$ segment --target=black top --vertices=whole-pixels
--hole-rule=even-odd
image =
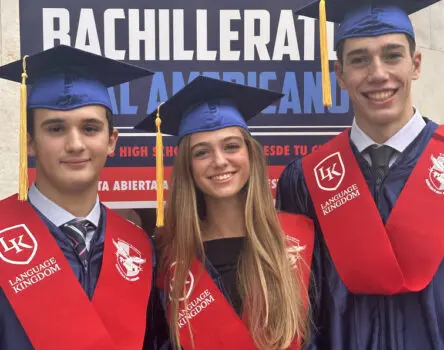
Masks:
[[[246,237],[236,237],[234,238],[226,238],[213,240],[204,242],[204,246],[206,257],[221,276],[222,283],[228,297],[237,314],[241,317],[242,311],[242,301],[237,286],[237,276],[238,262]]]

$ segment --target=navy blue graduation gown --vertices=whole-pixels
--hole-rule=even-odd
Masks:
[[[301,160],[297,159],[287,166],[281,176],[277,192],[277,208],[285,211],[307,215],[315,221],[316,233],[310,288],[313,322],[308,349],[329,350],[444,350],[444,261],[440,266],[432,281],[424,290],[414,293],[407,293],[390,296],[378,295],[359,295],[350,293],[339,276],[325,243],[303,175]],[[381,186],[376,186],[374,178],[366,161],[352,144],[352,148],[382,218],[385,223],[418,159],[437,127],[435,123],[427,120],[427,125],[420,134],[395,161]]]
[[[36,210],[52,234],[88,297],[91,301],[98,279],[102,264],[106,223],[106,210],[101,206],[101,217],[99,226],[91,242],[89,253],[90,254],[88,268],[83,267],[66,235],[57,227],[44,216]],[[32,350],[34,349],[27,335],[5,295],[0,287],[0,350]],[[154,320],[150,319],[151,312],[147,312],[148,326],[147,334],[145,341],[144,349],[150,350],[156,348],[152,338],[152,329],[154,326]],[[82,336],[82,325],[79,325],[79,336]],[[155,258],[153,253],[153,266],[155,266]],[[63,293],[63,287],[62,285],[59,292]],[[48,334],[51,334],[49,329]]]

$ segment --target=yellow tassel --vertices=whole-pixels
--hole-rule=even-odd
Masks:
[[[164,190],[163,186],[164,180],[163,152],[163,144],[162,135],[160,127],[161,126],[160,109],[162,103],[158,106],[156,116],[155,123],[157,131],[156,134],[156,192],[157,196],[156,223],[156,227],[164,227]]]
[[[320,43],[321,67],[322,76],[322,80],[323,102],[324,106],[332,106],[331,87],[329,67],[328,52],[327,36],[326,9],[325,0],[320,0],[319,9],[319,21]]]
[[[19,200],[23,201],[27,201],[28,187],[28,166],[27,143],[27,89],[26,80],[28,77],[26,70],[26,58],[29,56],[23,56],[23,64],[22,81],[20,89],[20,130],[19,143],[20,141],[19,150]]]

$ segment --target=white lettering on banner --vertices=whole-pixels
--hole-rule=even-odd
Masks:
[[[331,213],[336,209],[355,199],[360,196],[359,188],[358,188],[357,184],[353,184],[344,190],[336,194],[330,198],[324,203],[321,203],[321,208],[324,215],[325,216]]]
[[[178,316],[178,325],[180,329],[187,324],[188,320],[190,320],[206,309],[209,305],[215,301],[214,297],[208,289],[206,289],[198,296],[194,300],[187,302],[185,307],[179,311]]]
[[[270,61],[270,56],[267,47],[270,41],[270,13],[266,10],[256,10],[245,12],[244,41],[244,57],[245,61],[253,61],[255,58],[255,49],[259,60]],[[258,35],[255,35],[255,24],[259,21],[259,27],[257,30]]]
[[[75,44],[76,48],[96,54],[100,55],[101,53],[100,45],[97,28],[94,15],[93,9],[81,9],[80,17],[78,26],[77,30],[77,34]]]
[[[43,30],[43,48],[48,49],[59,43],[69,45],[74,42],[74,47],[118,60],[126,59],[152,61],[159,60],[163,61],[174,60],[191,61],[195,59],[205,61],[254,61],[281,61],[285,57],[292,61],[301,61],[298,44],[296,24],[298,20],[302,22],[304,42],[304,61],[311,61],[315,60],[315,32],[316,28],[314,20],[303,16],[295,19],[292,9],[281,9],[276,28],[272,28],[270,11],[263,9],[222,9],[218,10],[219,34],[219,42],[213,38],[211,42],[216,42],[211,51],[208,46],[208,17],[214,22],[214,12],[208,13],[207,9],[198,9],[193,13],[196,31],[188,29],[194,27],[190,22],[190,13],[183,9],[104,9],[103,17],[104,48],[100,46],[97,24],[99,13],[90,8],[82,8],[78,14],[77,28],[71,28],[72,13],[66,8],[42,8]],[[327,22],[329,49],[329,60],[336,60],[336,55],[333,47],[334,31],[334,23]],[[127,28],[125,32],[128,36],[124,41],[129,46],[116,48],[116,34],[123,26]],[[244,45],[243,51],[232,49],[232,44],[241,41]],[[185,47],[186,42],[193,42],[193,46]],[[196,37],[188,41],[190,34]],[[159,44],[157,52],[156,37]],[[76,33],[75,39],[71,33]],[[272,39],[271,33],[276,33]],[[140,53],[143,46],[145,51]]]
[[[57,272],[61,271],[60,267],[54,257],[52,257],[32,267],[21,273],[14,278],[9,280],[9,283],[15,293],[17,294],[38,283]]]
[[[157,182],[154,180],[114,180],[111,185],[106,181],[99,181],[98,188],[99,191],[109,191],[111,187],[113,191],[156,191],[157,187]],[[168,181],[164,180],[163,187],[165,191],[169,189]]]
[[[217,50],[208,50],[208,34],[207,30],[208,26],[207,17],[207,10],[203,9],[199,9],[196,13],[196,31],[197,39],[196,43],[200,43],[196,46],[197,56],[197,60],[202,61],[215,61],[217,56]]]
[[[44,8],[43,11],[42,22],[43,20],[43,42],[44,50],[48,49],[54,46],[54,42],[58,41],[62,44],[66,45],[70,45],[71,42],[70,37],[70,14],[68,9],[64,8]],[[57,18],[57,25],[56,23]]]
[[[139,16],[139,9],[128,9],[128,21],[134,25],[129,26],[129,60],[140,60],[140,43],[143,42],[145,49],[144,56],[145,60],[156,60],[155,53],[156,43],[155,39],[156,35],[155,16],[155,11],[144,11],[144,18],[145,28],[140,29]]]
[[[125,60],[125,50],[117,50],[115,46],[116,46],[116,20],[125,18],[125,14],[123,9],[107,9],[104,13],[104,22],[108,28],[104,33],[105,37],[104,44],[104,55],[107,57],[112,57],[116,60]]]

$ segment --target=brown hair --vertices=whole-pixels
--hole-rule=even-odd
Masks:
[[[288,348],[295,339],[300,339],[304,331],[305,317],[301,296],[301,284],[287,257],[284,233],[279,223],[268,182],[267,166],[261,145],[255,140],[245,130],[241,129],[248,150],[250,163],[250,176],[246,186],[245,213],[245,224],[247,231],[247,240],[241,255],[238,268],[238,287],[247,315],[247,326],[257,346],[261,349],[275,350]],[[204,256],[204,251],[200,225],[205,215],[204,209],[205,205],[203,196],[194,184],[191,169],[190,137],[186,136],[180,141],[172,172],[171,185],[167,202],[165,226],[156,239],[160,254],[160,268],[164,271],[170,271],[170,266],[177,261],[171,281],[170,329],[171,339],[176,348],[180,348],[178,324],[179,301],[184,295],[185,280],[192,262],[196,256]]]

